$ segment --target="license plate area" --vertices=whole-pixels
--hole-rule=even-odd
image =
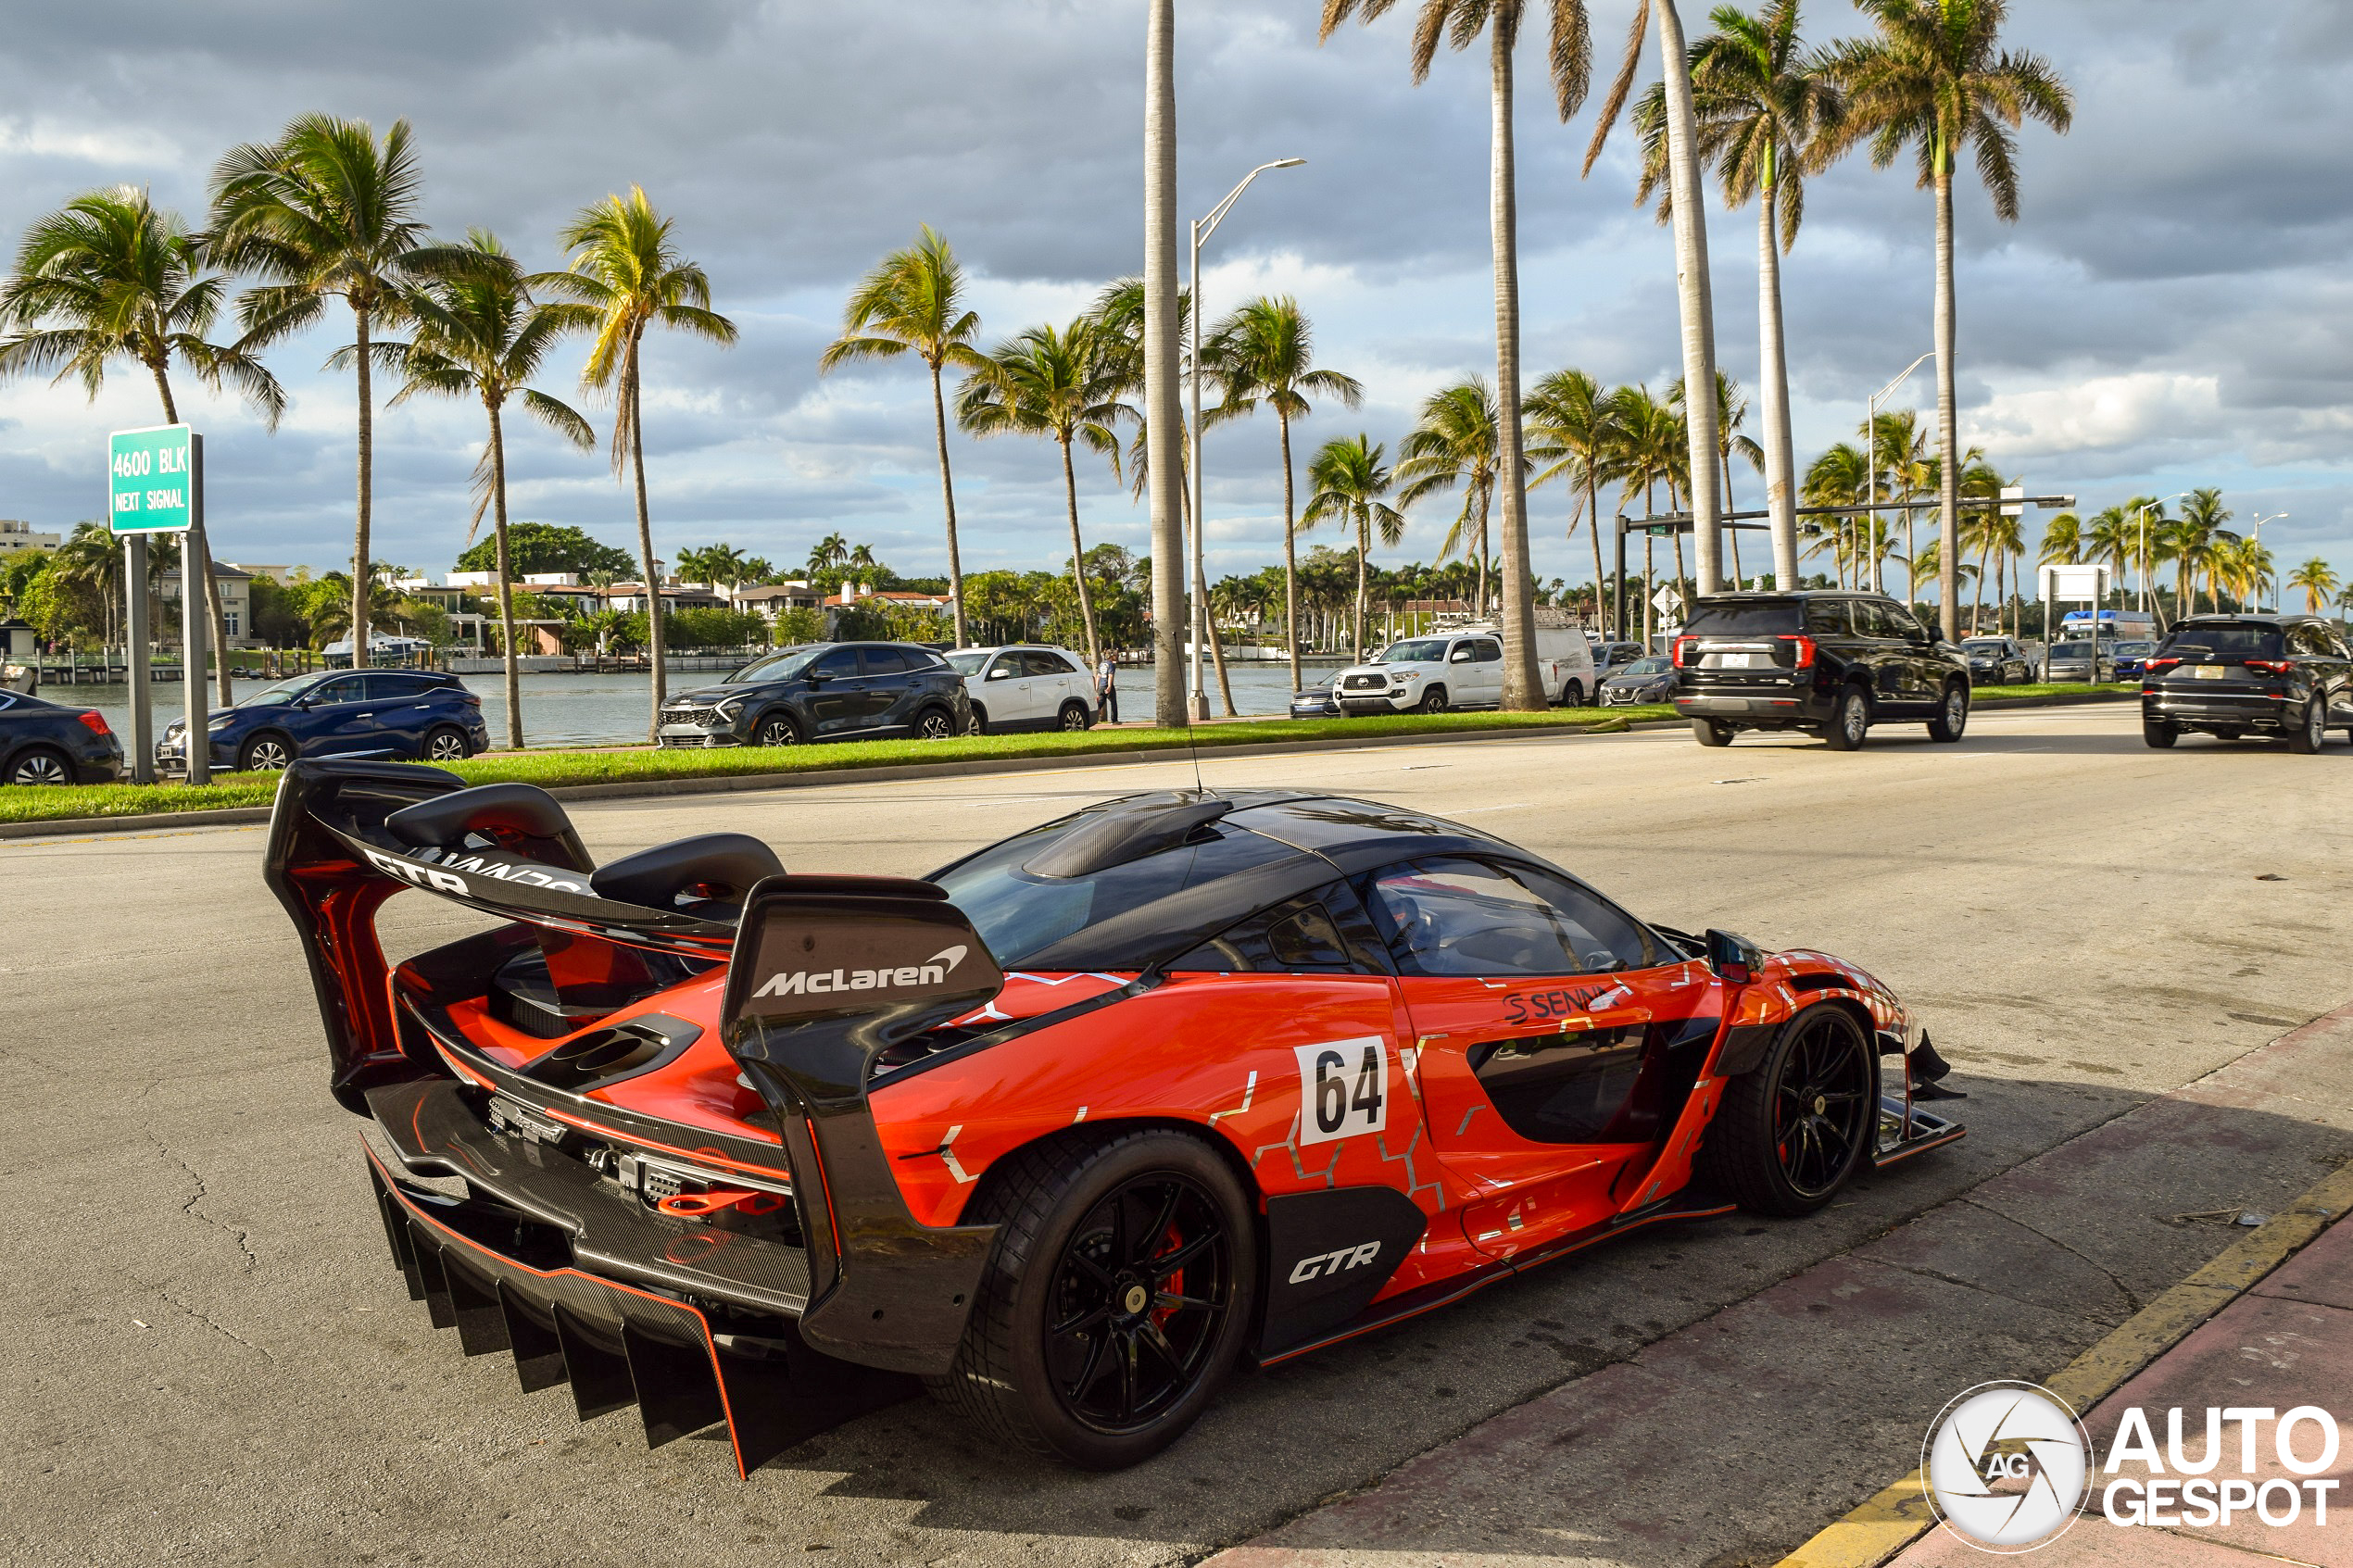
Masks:
[[[2203,664],[2192,668],[2188,672],[2193,679],[2203,681],[2219,681],[2224,679],[2227,672],[2223,665]]]
[[[1732,651],[1709,650],[1703,654],[1700,667],[1705,670],[1747,671],[1752,670],[1769,670],[1777,667],[1777,661],[1770,652],[1736,650]]]

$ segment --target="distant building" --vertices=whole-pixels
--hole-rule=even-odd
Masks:
[[[266,565],[233,562],[229,564],[245,572],[252,578],[266,578],[282,586],[292,586],[296,573],[308,573],[308,568],[296,565]]]
[[[251,634],[250,583],[255,574],[235,565],[217,560],[213,562],[213,573],[219,584],[222,606],[225,634],[231,648],[249,648],[262,646],[260,640]],[[166,623],[175,627],[180,624],[181,571],[176,567],[162,573],[158,596],[164,601]]]
[[[0,556],[29,549],[51,550],[60,547],[63,537],[57,533],[35,531],[30,522],[14,520],[0,520]]]
[[[815,609],[824,602],[825,596],[802,580],[738,590],[734,596],[736,608],[758,614],[773,628],[785,611],[795,609]]]

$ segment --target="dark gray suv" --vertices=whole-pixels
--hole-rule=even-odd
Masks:
[[[910,736],[942,740],[966,732],[971,711],[963,679],[937,653],[918,646],[893,642],[800,645],[762,656],[717,684],[675,695],[664,705],[656,738],[660,747],[797,745],[805,742]]]
[[[1876,593],[1824,592],[1730,594],[1702,599],[1671,649],[1676,674],[1675,707],[1689,719],[1701,745],[1721,746],[1743,730],[1797,730],[1818,734],[1835,750],[1859,747],[1871,725],[1885,721],[1925,721],[1932,740],[1957,742],[1966,727],[1972,689],[1968,658],[1900,604]]]

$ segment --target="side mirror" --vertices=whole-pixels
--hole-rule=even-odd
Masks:
[[[1454,650],[1450,657],[1451,662],[1466,662],[1471,661],[1473,655],[1472,650],[1466,647]]]
[[[1010,678],[1013,672],[1010,667],[1000,665],[991,668],[984,679],[990,681],[995,681]]]
[[[1716,976],[1729,985],[1743,985],[1752,983],[1763,967],[1766,955],[1755,945],[1738,935],[1712,927],[1705,934],[1707,962]]]
[[[808,672],[806,678],[812,685],[823,684],[834,678],[830,671],[813,669]]]

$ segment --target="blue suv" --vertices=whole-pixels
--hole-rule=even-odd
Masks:
[[[273,684],[232,708],[212,709],[208,723],[211,768],[242,771],[283,770],[294,758],[332,756],[442,761],[460,759],[489,747],[479,698],[450,675],[408,671],[317,672]],[[174,720],[155,749],[159,771],[185,772],[184,722]]]

